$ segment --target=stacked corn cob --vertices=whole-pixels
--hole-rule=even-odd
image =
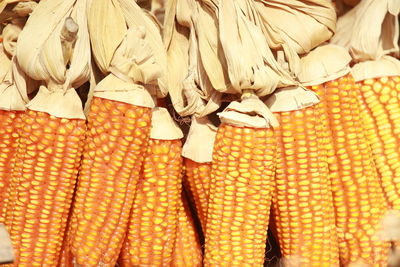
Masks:
[[[35,98],[27,105],[28,109],[22,117],[18,148],[16,154],[15,165],[12,172],[10,186],[8,192],[8,204],[6,208],[6,225],[10,233],[16,258],[12,266],[41,266],[45,264],[55,266],[58,261],[74,188],[78,171],[86,126],[80,100],[72,86],[78,86],[89,78],[88,66],[90,61],[90,52],[86,49],[89,45],[85,25],[86,17],[85,12],[77,11],[85,8],[85,1],[76,2],[70,1],[58,2],[54,7],[44,0],[37,7],[30,17],[29,21],[19,36],[17,47],[17,58],[22,70],[34,79],[47,81],[47,86],[41,86]],[[48,59],[47,55],[49,47],[57,46],[61,48],[47,64],[59,64],[60,68],[56,71],[50,68],[42,69],[37,66]],[[35,36],[35,42],[32,42],[32,32],[36,32],[40,37]],[[71,44],[74,43],[77,50],[70,50]],[[49,10],[53,11],[51,18],[47,18]],[[60,37],[66,40],[62,45]],[[72,11],[73,18],[68,17]],[[81,34],[77,35],[78,27]]]
[[[347,264],[359,262],[380,266],[386,262],[389,244],[378,240],[376,235],[383,217],[387,209],[384,197],[372,158],[371,152],[364,133],[353,77],[349,74],[350,69],[348,65],[350,57],[344,50],[336,46],[323,46],[314,50],[302,59],[303,71],[300,76],[301,80],[319,94],[326,108],[330,133],[329,155],[329,174],[332,186],[333,200],[338,231],[341,264]],[[327,68],[331,56],[336,59],[336,64]],[[330,70],[326,72],[321,70]]]

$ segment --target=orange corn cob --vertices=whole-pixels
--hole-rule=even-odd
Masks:
[[[15,159],[17,149],[18,145],[18,130],[21,126],[23,112],[19,111],[10,111],[0,110],[0,222],[4,222],[4,218],[6,202],[7,200],[6,195],[10,180]]]
[[[182,150],[182,145],[180,140],[164,140],[150,139],[143,167],[143,177],[139,183],[130,219],[127,237],[121,256],[121,261],[123,266],[165,266],[170,265],[172,258],[172,253],[176,236],[177,225],[178,221],[178,203],[181,194],[182,160],[181,154]]]
[[[214,146],[208,209],[205,242],[205,266],[260,266],[264,263],[265,247],[274,179],[276,151],[276,142],[273,129],[260,129],[244,127],[238,127],[222,123],[218,130]]]
[[[77,264],[84,266],[115,266],[126,233],[130,211],[132,206],[144,153],[147,147],[150,130],[151,116],[151,109],[96,97],[94,96],[88,118],[88,129],[81,170],[79,175],[70,228],[71,241],[70,248]]]
[[[273,203],[278,240],[280,244],[282,255],[285,259],[298,258],[303,266],[339,266],[338,241],[336,231],[332,197],[328,173],[327,156],[324,140],[324,130],[321,119],[322,108],[319,104],[302,110],[283,112],[275,114],[280,124],[276,131],[278,150],[278,155],[276,171],[276,191],[274,195]]]
[[[29,110],[22,116],[22,125],[16,159],[9,190],[9,202],[6,215],[6,225],[10,233],[13,244],[16,259],[13,266],[56,266],[58,262],[71,203],[81,158],[84,142],[86,125],[84,120],[57,118],[46,113]]]
[[[182,191],[181,201],[179,201],[177,236],[175,242],[172,259],[171,267],[198,267],[202,266],[202,250],[199,238],[196,231],[196,227],[189,207],[187,201],[185,194]]]
[[[200,221],[203,232],[205,232],[206,220],[207,219],[206,214],[208,202],[208,194],[210,181],[211,169],[211,163],[199,163],[186,158],[185,161],[185,165],[186,175],[184,179],[185,188],[187,188],[194,202],[196,209],[197,214]]]
[[[356,83],[359,89],[358,93],[358,97],[361,109],[361,115],[367,138],[372,149],[373,157],[381,180],[384,193],[387,201],[391,207],[400,211],[400,77],[382,77],[384,78],[369,79]]]
[[[340,78],[312,88],[319,94],[327,110],[329,126],[332,134],[328,153],[329,176],[331,180],[336,219],[336,225],[338,229],[340,259],[342,265],[358,262],[362,262],[376,266],[385,266],[387,258],[389,244],[377,240],[375,234],[381,220],[387,210],[383,194],[362,125],[357,100],[354,81],[350,74]]]

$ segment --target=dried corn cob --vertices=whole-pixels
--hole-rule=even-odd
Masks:
[[[131,215],[127,237],[121,257],[122,266],[166,266],[172,263],[172,253],[176,236],[178,217],[178,202],[181,194],[182,160],[181,154],[182,150],[182,145],[180,140],[160,140],[151,138],[150,140],[143,167],[143,175],[139,183]]]
[[[363,125],[366,131],[366,136],[372,149],[373,156],[382,184],[386,199],[391,208],[400,210],[400,126],[400,102],[400,77],[385,77],[372,79],[368,79],[355,83],[359,89],[358,94],[361,111],[361,116],[363,120]]]
[[[208,208],[207,213],[207,220],[205,252],[205,266],[248,266],[259,266],[263,264],[272,192],[276,153],[276,143],[273,129],[263,128],[238,127],[223,123],[218,130],[214,147]]]
[[[116,101],[94,97],[88,117],[88,131],[81,169],[79,176],[70,229],[71,239],[71,250],[77,263],[86,266],[95,266],[104,265],[111,266],[116,263],[125,235],[129,219],[130,210],[132,206],[144,153],[146,149],[150,132],[151,109],[132,105]]]
[[[208,202],[208,196],[210,180],[211,170],[211,163],[209,162],[199,163],[187,158],[186,157],[185,162],[186,177],[185,175],[184,182],[185,188],[187,188],[192,199],[193,199],[196,209],[197,214],[199,218],[203,231],[205,232],[206,221],[207,219],[206,215]]]
[[[328,119],[333,141],[329,155],[329,173],[331,181],[338,232],[341,264],[347,264],[361,262],[375,266],[382,266],[386,263],[389,244],[378,240],[375,234],[381,220],[387,210],[383,194],[362,125],[357,98],[354,81],[350,74],[334,80],[327,82],[322,85],[312,87],[321,97],[325,103],[328,114]]]
[[[196,232],[196,227],[189,207],[187,201],[185,194],[182,191],[181,201],[179,201],[178,221],[177,230],[177,236],[175,241],[171,265],[171,267],[184,267],[189,266],[194,267],[198,267],[202,266],[202,250],[198,234]]]
[[[15,161],[15,157],[18,145],[18,133],[21,126],[23,112],[17,111],[8,111],[0,110],[0,222],[4,222],[4,218],[5,210],[2,209],[6,207],[6,202],[7,200],[6,195],[8,187],[12,172],[13,166]]]
[[[83,148],[85,133],[85,121],[81,119],[70,119],[58,118],[43,112],[28,110],[22,118],[22,128],[20,136],[20,140],[10,186],[9,202],[6,215],[6,223],[12,239],[16,256],[15,266],[56,266],[61,249],[63,236],[65,229]]]
[[[275,113],[280,125],[276,132],[278,148],[278,155],[275,180],[276,188],[273,200],[273,205],[277,230],[277,235],[283,257],[287,260],[293,260],[293,257],[298,258],[300,264],[306,266],[339,266],[339,258],[338,240],[336,231],[332,197],[328,172],[327,154],[324,139],[325,130],[323,123],[323,107],[319,104],[300,110]]]

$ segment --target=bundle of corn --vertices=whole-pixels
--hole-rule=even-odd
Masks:
[[[200,220],[203,233],[205,229],[211,166],[212,152],[216,131],[216,127],[207,119],[207,115],[217,110],[220,105],[221,93],[215,90],[212,85],[201,60],[198,40],[194,23],[198,23],[199,30],[204,34],[208,33],[202,31],[204,22],[195,21],[199,5],[194,1],[185,2],[168,1],[166,8],[166,20],[164,30],[164,40],[167,48],[168,62],[168,84],[170,96],[175,109],[181,116],[191,116],[191,124],[187,138],[183,148],[182,154],[185,158],[185,164],[186,174],[184,180],[184,185],[194,203],[197,214]],[[220,65],[215,65],[219,72]],[[210,39],[218,37],[210,35]],[[216,57],[216,51],[211,55]],[[212,27],[211,32],[216,33]],[[218,60],[214,63],[220,64]],[[187,14],[187,10],[192,11]],[[205,45],[204,40],[201,44]]]
[[[86,126],[81,102],[74,89],[84,83],[89,78],[90,53],[85,11],[86,1],[45,1],[40,2],[33,12],[18,39],[16,56],[22,70],[33,79],[45,81],[37,94],[27,105],[27,110],[22,118],[18,149],[8,192],[8,204],[6,208],[6,225],[10,233],[16,258],[13,266],[28,265],[57,265],[79,167]]]
[[[69,247],[77,264],[88,266],[96,266],[100,265],[113,266],[117,261],[127,230],[131,211],[142,164],[150,136],[151,112],[154,102],[148,90],[150,84],[158,84],[160,89],[151,93],[161,96],[166,96],[165,81],[166,57],[158,27],[153,18],[143,11],[134,1],[124,0],[113,1],[97,0],[90,3],[88,13],[88,22],[94,57],[101,71],[108,74],[94,89],[94,95],[88,117],[88,132],[69,231]],[[108,31],[111,21],[114,27],[112,31]]]
[[[13,60],[16,65],[16,60],[13,56],[15,52],[15,46],[16,40],[23,26],[21,22],[16,25],[9,23],[2,31],[3,42],[0,46],[0,81],[1,79],[0,88],[0,150],[1,154],[0,159],[0,222],[4,222],[3,209],[6,205],[6,194],[15,159],[15,155],[18,145],[18,134],[17,132],[21,125],[21,117],[25,108],[25,104],[28,98],[23,99],[13,80],[12,70]]]
[[[276,130],[276,142],[278,146],[275,180],[275,190],[273,198],[273,206],[276,234],[284,260],[290,266],[294,265],[319,266],[339,266],[338,241],[335,224],[334,210],[328,173],[327,148],[325,146],[326,118],[322,104],[312,105],[319,102],[317,97],[301,88],[292,87],[279,89],[266,101],[281,125]],[[308,100],[308,105],[299,106],[300,101]],[[296,97],[292,96],[297,91]]]
[[[327,45],[315,49],[302,59],[302,71],[299,75],[299,79],[305,84],[318,93],[326,110],[329,131],[326,145],[328,150],[329,174],[332,186],[333,197],[340,250],[340,262],[344,265],[352,263],[361,262],[375,266],[382,266],[386,263],[389,244],[378,240],[376,234],[379,229],[380,221],[387,210],[384,197],[372,158],[371,152],[364,132],[353,77],[349,74],[350,70],[348,64],[351,58],[344,49],[331,45]]]
[[[202,267],[202,250],[198,234],[196,232],[196,228],[184,191],[182,191],[181,199],[179,202],[178,220],[177,231],[177,236],[175,242],[174,249],[173,253],[171,267],[184,267],[188,266],[197,267]]]
[[[398,38],[399,34],[397,30],[399,26],[398,17],[400,10],[400,2],[391,0],[381,1],[364,0],[348,14],[344,15],[338,22],[338,32],[331,42],[344,46],[349,49],[354,61],[359,62],[353,66],[352,73],[358,88],[357,92],[364,126],[369,143],[372,149],[373,157],[380,177],[385,196],[390,208],[400,210],[400,130],[399,124],[400,120],[399,88],[400,82],[400,61],[388,55],[394,53],[399,53]],[[377,18],[371,22],[370,17]]]
[[[266,103],[276,116],[280,125],[276,130],[276,142],[278,146],[273,204],[276,238],[279,243],[284,262],[289,266],[295,265],[314,266],[334,266],[339,264],[338,253],[338,247],[330,183],[328,176],[327,152],[324,143],[325,129],[323,125],[323,109],[321,104],[315,105],[319,101],[315,94],[298,86],[293,86],[279,89],[267,99]],[[268,36],[269,46],[275,50],[278,55],[282,52],[288,62],[287,69],[295,75],[301,70],[298,54],[306,53],[331,37],[335,26],[335,11],[330,1],[276,1],[260,1],[257,7],[264,24],[264,32]],[[283,17],[289,23],[285,24],[280,23]],[[295,23],[296,27],[289,27]]]
[[[130,217],[127,235],[121,255],[121,266],[138,266],[142,265],[153,266],[167,266],[171,264],[172,260],[172,255],[177,233],[178,217],[182,180],[182,145],[180,140],[183,136],[182,132],[174,122],[165,108],[161,107],[153,108],[150,139],[141,172],[141,176],[138,184],[134,202]]]

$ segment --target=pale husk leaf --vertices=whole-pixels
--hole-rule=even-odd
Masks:
[[[152,120],[151,127],[150,138],[154,139],[163,140],[174,140],[183,138],[183,134],[182,131],[176,123],[172,118],[167,109],[162,107],[155,107],[152,111]]]
[[[298,75],[299,81],[305,86],[309,86],[321,84],[328,81],[336,79],[345,75],[351,71],[349,64],[351,60],[349,53],[342,47],[329,44],[331,45],[324,45],[317,48],[312,51],[305,56],[301,58],[301,64],[302,68]]]
[[[21,68],[25,72],[34,79],[44,81],[47,86],[41,86],[38,93],[34,99],[27,105],[30,109],[48,113],[55,116],[65,118],[73,118],[84,119],[85,117],[82,109],[81,102],[73,87],[78,87],[89,79],[90,65],[90,46],[87,28],[86,9],[86,0],[42,0],[32,13],[27,22],[19,37],[17,47],[17,58]],[[71,45],[69,41],[63,41],[63,32],[67,26],[67,18],[70,17],[79,28],[74,39],[74,49],[69,49],[67,54],[64,53],[64,47]],[[70,62],[68,70],[66,64]]]
[[[0,60],[1,64],[0,71],[0,109],[5,110],[25,110],[25,105],[28,101],[26,90],[26,84],[24,75],[19,75],[19,67],[16,58],[14,57],[16,44],[18,36],[22,29],[23,25],[19,23],[15,25],[9,23],[3,30],[3,46],[1,46],[0,55]],[[6,54],[6,52],[11,57],[11,61]],[[15,80],[19,81],[16,84]]]
[[[272,112],[284,112],[298,110],[306,108],[314,105],[320,103],[319,97],[314,92],[299,86],[292,86],[290,87],[280,88],[274,91],[274,93],[267,98],[265,102],[264,102],[271,111]]]
[[[0,225],[0,264],[12,262],[14,259],[14,254],[10,236],[6,229],[5,225],[1,224]]]
[[[161,36],[160,29],[157,21],[146,12],[141,9],[134,1],[128,0],[119,0],[126,22],[129,28],[138,28],[145,27],[145,33],[144,40],[151,50],[153,57],[158,69],[160,69],[157,79],[157,83],[159,88],[159,96],[166,96],[168,92],[167,83],[166,71],[167,67],[167,57],[166,53]],[[138,57],[141,55],[137,54],[135,55]],[[144,72],[148,70],[146,68]]]
[[[92,51],[100,68],[105,73],[109,73],[105,80],[99,83],[94,90],[94,96],[104,97],[113,100],[149,107],[154,107],[154,101],[149,101],[150,95],[141,84],[157,84],[160,89],[156,94],[159,96],[165,96],[166,92],[166,53],[161,38],[159,26],[154,18],[145,13],[134,1],[118,0],[113,0],[111,4],[110,1],[92,1],[89,11],[89,29],[91,36],[92,44],[99,48]],[[116,36],[106,34],[109,30],[110,20],[117,29]],[[111,17],[116,16],[116,21]],[[111,19],[106,21],[104,17]]]
[[[266,40],[260,28],[255,25],[250,19],[250,12],[256,13],[251,5],[252,1],[243,0],[238,1],[219,1],[218,17],[219,25],[219,35],[227,63],[227,71],[232,85],[236,92],[241,94],[243,89],[252,89],[259,96],[263,96],[271,93],[277,86],[279,81],[279,77],[267,64],[274,61],[272,54],[267,45]]]
[[[389,210],[382,219],[379,231],[376,233],[378,238],[381,240],[386,241],[400,241],[400,211],[398,210]]]
[[[306,53],[320,44],[328,40],[333,34],[335,30],[336,18],[336,12],[330,0],[312,0],[308,1],[296,0],[259,0],[255,2],[259,13],[265,26],[265,32],[268,36],[268,45],[274,49],[282,49],[285,44],[295,50],[299,54]]]
[[[45,86],[41,86],[36,96],[26,105],[29,109],[48,113],[56,117],[62,118],[81,119],[85,119],[82,109],[82,105],[79,96],[73,88],[66,90],[68,91],[59,90],[51,91]]]
[[[203,163],[212,161],[213,148],[217,131],[217,127],[216,127],[209,121],[207,117],[192,116],[192,121],[186,141],[182,149],[182,156],[190,159],[196,162]]]
[[[236,101],[231,102],[222,112],[218,114],[222,123],[226,123],[240,127],[265,128],[269,128],[271,126],[275,127],[280,125],[277,120],[272,113],[262,101],[256,96],[245,98],[240,101],[242,102]]]
[[[367,79],[384,77],[395,76],[400,76],[400,61],[394,57],[388,56],[384,56],[377,60],[374,60],[361,62],[353,66],[351,70],[352,75],[356,81],[361,81]]]
[[[356,61],[360,61],[377,59],[384,55],[392,53],[399,53],[398,39],[399,37],[399,23],[398,18],[400,7],[400,1],[396,0],[365,0],[360,2],[357,6],[338,20],[337,31],[331,42],[346,47]]]

